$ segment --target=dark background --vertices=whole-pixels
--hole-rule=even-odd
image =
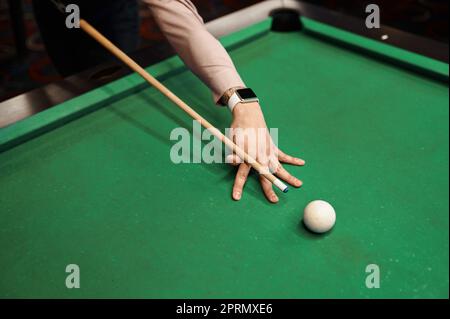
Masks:
[[[443,42],[448,42],[449,36],[448,30],[449,26],[448,22],[449,14],[449,0],[374,0],[370,1],[354,0],[306,0],[306,2],[326,7],[330,9],[357,17],[366,16],[365,9],[367,5],[373,3],[379,5],[381,12],[381,23],[405,31]]]
[[[4,100],[44,85],[61,79],[53,67],[46,53],[41,41],[38,29],[35,23],[31,6],[31,0],[0,0],[0,101]],[[366,17],[365,8],[369,3],[376,3],[381,7],[381,23],[442,42],[448,42],[448,22],[449,2],[445,0],[391,0],[373,1],[351,0],[305,0],[308,2],[322,6],[357,17]],[[256,3],[262,0],[192,0],[205,20],[205,22]],[[141,10],[141,26],[140,30],[141,42],[141,47],[145,47],[152,43],[164,42],[163,37],[154,23],[147,9],[143,6]],[[14,23],[23,24],[24,28],[24,34],[23,41],[15,41],[13,29]],[[11,4],[23,9],[12,14],[11,9]]]

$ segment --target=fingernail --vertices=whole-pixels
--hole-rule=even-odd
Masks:
[[[274,196],[271,197],[271,201],[274,202],[278,202],[279,198],[278,200],[278,197],[274,195]]]
[[[300,165],[304,165],[307,163],[305,161],[301,159],[297,159]]]
[[[239,192],[235,192],[233,193],[233,197],[235,200],[239,200],[241,197],[241,193]]]

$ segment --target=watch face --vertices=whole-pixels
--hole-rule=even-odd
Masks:
[[[249,88],[244,88],[246,89],[240,89],[236,91],[241,98],[241,99],[245,100],[250,99],[256,99],[257,97],[253,90]]]

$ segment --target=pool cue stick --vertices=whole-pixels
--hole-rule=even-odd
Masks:
[[[132,59],[98,31],[84,19],[80,19],[80,28],[103,46],[120,60],[146,80],[150,84],[157,89],[170,100],[194,119],[199,122],[202,126],[223,142],[227,146],[232,150],[243,160],[250,165],[262,176],[268,180],[283,192],[287,192],[288,188],[282,181],[272,174],[263,172],[263,166],[254,159],[205,119],[166,87]]]

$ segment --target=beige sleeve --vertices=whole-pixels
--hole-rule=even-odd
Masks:
[[[188,0],[143,0],[150,8],[157,23],[167,39],[187,66],[212,90],[216,104],[225,91],[232,87],[241,86],[245,86],[227,52],[217,39],[216,39],[207,31],[201,18],[192,2]]]

